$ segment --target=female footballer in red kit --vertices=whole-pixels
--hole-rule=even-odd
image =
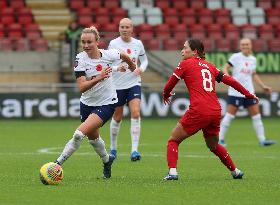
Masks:
[[[181,142],[187,138],[202,130],[206,144],[210,151],[220,158],[221,162],[230,170],[231,174],[234,179],[241,179],[244,174],[241,170],[237,169],[225,147],[219,144],[218,145],[221,115],[221,107],[216,94],[215,87],[215,81],[224,83],[232,87],[241,93],[247,98],[256,100],[258,103],[258,98],[247,90],[239,83],[231,77],[222,73],[212,64],[206,61],[205,62],[204,44],[199,40],[195,39],[191,39],[186,41],[181,52],[182,56],[182,60],[176,68],[166,84],[163,93],[163,100],[165,104],[169,104],[172,90],[180,79],[183,79],[189,92],[190,100],[190,104],[189,108],[181,118],[173,130],[168,140],[167,149],[167,159],[169,171],[164,180],[178,180],[177,166],[178,154],[178,147]]]

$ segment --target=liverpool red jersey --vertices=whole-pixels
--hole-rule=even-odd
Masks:
[[[202,59],[197,57],[193,57],[185,60],[182,60],[176,68],[173,74],[179,79],[183,79],[187,88],[188,88],[190,98],[190,102],[189,111],[192,113],[200,113],[206,115],[213,115],[221,113],[221,107],[216,94],[215,89],[215,81],[220,71],[212,64]]]

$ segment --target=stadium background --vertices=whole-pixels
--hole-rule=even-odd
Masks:
[[[188,98],[185,97],[183,84],[177,84],[175,98],[170,107],[164,106],[161,100],[161,93],[164,83],[180,59],[180,50],[185,40],[190,37],[200,38],[206,46],[206,57],[221,69],[226,62],[231,53],[238,51],[238,41],[244,37],[251,38],[258,64],[257,69],[263,81],[274,89],[271,96],[264,95],[257,85],[257,93],[261,98],[260,103],[267,136],[279,141],[280,89],[280,0],[103,0],[0,0],[0,148],[0,173],[0,204],[48,204],[52,203],[67,204],[75,203],[88,204],[108,204],[112,202],[119,204],[192,204],[279,204],[279,149],[277,145],[268,149],[259,148],[246,110],[239,111],[238,116],[245,117],[234,122],[228,134],[229,150],[240,166],[245,168],[246,178],[242,183],[232,181],[216,159],[212,159],[200,137],[194,137],[188,141],[187,151],[182,145],[180,166],[181,180],[178,184],[164,184],[159,180],[165,175],[165,144],[170,131],[188,104]],[[142,125],[141,150],[143,154],[143,162],[134,166],[127,160],[130,141],[128,120],[124,120],[121,134],[120,145],[122,149],[112,179],[108,184],[96,179],[100,173],[99,160],[86,145],[65,166],[65,181],[57,187],[42,187],[38,179],[38,169],[44,163],[55,158],[66,141],[79,122],[79,93],[76,87],[72,65],[75,47],[75,40],[70,44],[65,43],[63,34],[72,20],[76,20],[82,27],[95,25],[101,33],[100,48],[106,48],[110,40],[118,35],[118,21],[124,17],[130,17],[135,23],[135,36],[143,41],[149,60],[149,67],[143,75]],[[227,86],[217,85],[217,89],[224,114]],[[109,140],[108,125],[102,131],[108,146]],[[47,153],[41,153],[37,151],[47,147],[54,149]],[[93,198],[86,190],[91,190],[95,188]],[[211,172],[199,167],[202,162]],[[94,162],[90,169],[88,163],[92,157]],[[170,198],[172,192],[178,198]]]

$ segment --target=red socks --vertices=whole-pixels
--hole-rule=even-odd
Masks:
[[[233,162],[228,152],[227,151],[222,145],[219,144],[217,145],[215,150],[212,150],[213,153],[220,158],[221,162],[231,171],[234,171],[236,167]]]
[[[178,153],[178,147],[179,143],[175,141],[171,140],[169,140],[167,146],[167,157],[168,167],[171,168],[175,168],[177,167]]]

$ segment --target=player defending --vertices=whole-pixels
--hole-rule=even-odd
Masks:
[[[252,99],[258,101],[258,99],[255,95],[251,94],[239,83],[231,77],[222,73],[213,65],[204,60],[204,45],[198,40],[192,39],[185,42],[184,47],[181,52],[182,56],[182,60],[176,68],[173,74],[169,79],[164,88],[163,95],[164,104],[169,104],[172,90],[180,79],[183,79],[189,92],[190,100],[190,104],[189,108],[181,118],[173,130],[168,141],[167,150],[167,159],[169,170],[168,174],[163,180],[178,180],[177,166],[178,154],[178,146],[183,140],[202,130],[206,144],[210,151],[220,158],[221,162],[230,170],[233,178],[236,179],[241,179],[244,173],[238,169],[237,169],[228,152],[222,145],[218,144],[219,136],[218,138],[221,115],[221,107],[215,92],[215,81],[224,83],[231,86],[246,96],[246,98]]]
[[[138,149],[141,128],[140,123],[140,111],[141,89],[141,73],[145,71],[147,67],[148,62],[144,47],[141,41],[136,39],[132,37],[133,31],[133,25],[132,21],[128,18],[123,18],[119,24],[119,30],[120,36],[109,43],[109,48],[115,48],[128,54],[132,60],[137,66],[138,58],[140,62],[140,66],[135,69],[134,72],[127,71],[123,73],[117,72],[113,72],[113,81],[116,87],[119,100],[110,124],[111,154],[117,157],[117,139],[120,128],[121,123],[123,116],[123,107],[127,103],[131,114],[131,126],[130,131],[132,144],[131,151],[131,161],[136,161],[141,159],[141,155],[139,154]],[[119,62],[116,66],[120,68],[127,66],[123,62],[119,61]]]
[[[84,51],[80,53],[76,56],[75,67],[74,69],[77,81],[77,85],[82,93],[80,100],[80,111],[82,124],[75,130],[73,137],[66,145],[62,153],[55,162],[61,165],[79,148],[84,138],[87,136],[89,142],[100,157],[104,165],[103,174],[105,178],[111,178],[111,166],[115,158],[111,155],[108,155],[105,148],[105,144],[100,135],[99,130],[113,115],[115,108],[115,104],[118,100],[116,91],[110,74],[112,70],[111,65],[112,63],[121,59],[127,63],[132,72],[136,68],[135,64],[130,60],[129,56],[115,49],[107,50],[98,49],[99,33],[95,27],[89,27],[91,28],[86,28],[82,31],[81,40],[82,46]]]
[[[250,39],[245,38],[240,41],[240,48],[241,52],[233,54],[229,59],[227,64],[224,67],[223,72],[228,75],[230,69],[232,66],[232,77],[238,81],[247,89],[252,93],[254,93],[254,88],[252,80],[252,77],[256,83],[261,86],[264,91],[270,94],[272,91],[271,87],[266,86],[261,80],[256,71],[256,58],[252,54],[252,44]],[[230,87],[228,90],[228,102],[227,111],[221,123],[221,128],[219,136],[219,143],[225,146],[226,145],[224,140],[226,132],[232,120],[234,119],[239,107],[241,106],[245,107],[248,111],[252,119],[254,129],[255,129],[259,142],[261,146],[267,146],[275,144],[277,142],[270,140],[266,140],[264,129],[260,113],[259,104],[255,101],[251,99],[247,99],[240,93]]]

